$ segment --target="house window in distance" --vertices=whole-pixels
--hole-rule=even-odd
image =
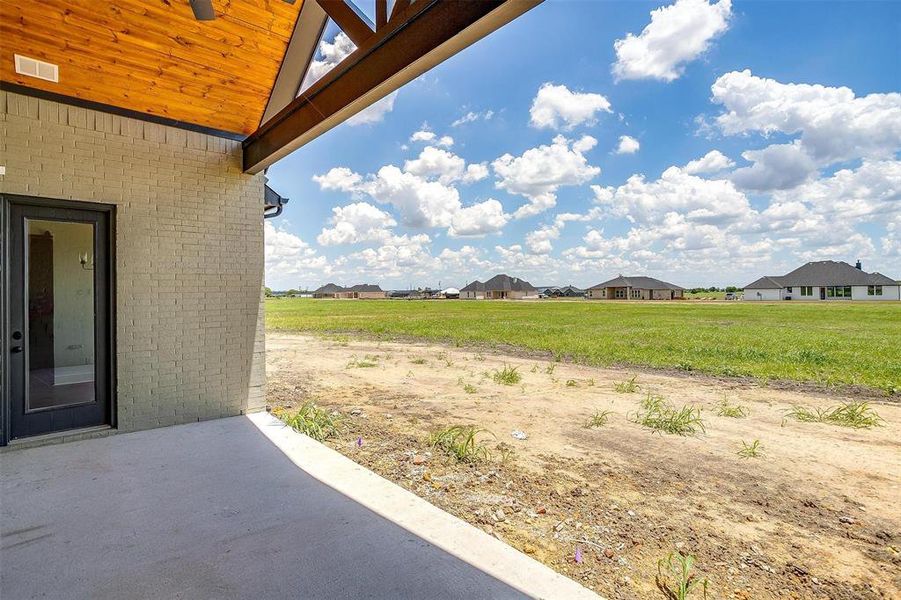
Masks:
[[[787,292],[788,293],[793,293],[793,287],[789,286],[786,288]]]
[[[801,286],[800,291],[800,295],[809,297],[813,295],[812,288],[812,286]]]
[[[868,285],[868,296],[882,296],[882,285]]]

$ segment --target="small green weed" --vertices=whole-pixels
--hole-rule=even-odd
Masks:
[[[864,429],[880,426],[884,423],[883,419],[871,408],[867,402],[851,401],[826,409],[811,409],[801,406],[795,406],[785,412],[785,417],[805,422],[823,423],[853,428]]]
[[[677,551],[669,554],[665,559],[658,560],[658,572],[656,580],[657,587],[671,600],[687,600],[691,592],[700,584],[704,600],[706,599],[709,582],[707,578],[700,579],[691,571],[696,559],[691,555],[684,555]]]
[[[518,383],[522,380],[522,376],[518,371],[518,367],[513,367],[506,365],[500,370],[494,370],[492,376],[495,383],[506,385],[514,385]]]
[[[378,367],[377,358],[376,356],[366,355],[362,360],[357,358],[356,356],[353,356],[351,360],[347,365],[346,368],[367,368]]]
[[[614,390],[618,393],[632,393],[636,392],[640,389],[640,385],[637,382],[637,375],[633,375],[629,380],[622,382],[614,382]]]
[[[338,430],[341,420],[340,416],[332,414],[325,409],[320,407],[312,401],[307,401],[294,413],[280,413],[276,415],[295,430],[321,442],[338,434]]]
[[[556,365],[555,363],[550,363],[545,369],[545,373],[548,375],[553,375],[554,371],[555,371]]]
[[[748,459],[749,458],[757,458],[763,456],[763,448],[759,439],[755,439],[751,444],[748,444],[744,441],[742,441],[742,448],[735,453],[742,458]]]
[[[477,388],[473,385],[468,383],[463,386],[464,391],[468,394],[474,394],[477,392]]]
[[[480,433],[491,433],[486,430],[470,426],[457,425],[448,427],[434,432],[429,436],[429,444],[434,448],[440,449],[459,462],[473,463],[489,459],[489,451],[484,442],[477,439]]]
[[[700,409],[689,405],[684,405],[678,409],[668,403],[660,396],[653,395],[649,392],[647,396],[641,403],[642,410],[636,413],[633,420],[637,423],[658,432],[663,432],[676,435],[684,436],[706,431],[700,415]]]
[[[722,417],[741,418],[748,417],[749,411],[747,407],[740,405],[731,405],[725,396],[717,407],[716,412],[717,415]]]
[[[506,465],[515,461],[516,455],[515,449],[505,442],[497,443],[496,449],[498,458],[498,462],[502,465]]]
[[[594,428],[598,428],[606,425],[612,412],[608,410],[596,411],[590,418],[589,418],[584,427],[589,429]]]
[[[421,357],[418,357],[413,359],[410,361],[413,365],[414,364],[420,365],[428,363],[426,359]]]
[[[565,384],[568,387],[577,387],[578,385],[577,381],[573,379],[568,379]]]

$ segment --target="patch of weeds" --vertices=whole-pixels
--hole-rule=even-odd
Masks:
[[[740,405],[731,405],[725,396],[716,409],[716,414],[721,417],[744,418],[749,415],[749,411],[747,407]]]
[[[558,351],[554,353],[554,361],[558,363],[563,361],[564,356],[563,353]]]
[[[827,355],[819,351],[807,348],[802,348],[789,352],[787,356],[791,361],[815,365],[824,365],[828,360]]]
[[[618,393],[632,393],[636,392],[640,389],[640,385],[637,382],[637,375],[633,375],[629,380],[622,382],[614,382],[614,390]]]
[[[484,361],[485,359],[484,355],[481,353],[477,353],[474,358],[478,361]]]
[[[352,356],[351,360],[346,366],[347,369],[354,368],[370,368],[378,366],[376,360],[378,358],[367,354],[362,360],[357,358],[356,356]]]
[[[662,397],[653,395],[649,392],[647,396],[641,403],[641,410],[634,415],[635,422],[656,432],[663,432],[682,436],[693,435],[697,433],[706,431],[700,415],[700,409],[689,405],[684,405],[678,409],[666,402]]]
[[[533,373],[537,373],[539,369],[538,365],[536,364],[534,364],[531,369],[530,372]]]
[[[338,434],[341,418],[320,407],[312,401],[306,401],[295,413],[277,413],[278,417],[295,430],[321,442]]]
[[[484,442],[478,439],[479,434],[486,433],[491,434],[486,430],[471,426],[456,425],[444,428],[434,432],[429,437],[429,445],[441,450],[459,462],[471,463],[489,459],[489,451]]]
[[[336,335],[332,337],[332,341],[341,346],[348,346],[350,340],[349,336],[345,335]]]
[[[477,393],[477,388],[473,385],[468,383],[463,385],[463,390],[468,394],[473,394]]]
[[[719,369],[719,374],[723,376],[730,377],[739,377],[743,375],[743,373],[737,369],[733,367],[729,366],[724,366]]]
[[[506,385],[514,385],[518,383],[522,380],[522,376],[518,371],[518,367],[512,367],[506,364],[502,369],[493,371],[492,378],[495,383]]]
[[[707,577],[700,579],[692,570],[695,560],[693,555],[684,555],[677,551],[669,554],[666,558],[658,560],[658,573],[656,579],[657,587],[671,600],[687,600],[692,592],[700,585],[702,598],[706,599],[709,582]]]
[[[569,379],[565,382],[566,387],[577,387],[578,385],[577,381],[573,379]]]
[[[674,367],[678,370],[687,371],[692,371],[694,368],[692,364],[688,362],[684,361],[679,361]]]
[[[811,409],[797,405],[786,411],[785,416],[802,422],[808,422],[823,423],[860,429],[867,429],[880,426],[884,423],[883,419],[870,407],[868,402],[851,401],[826,409]]]
[[[514,448],[505,442],[500,442],[496,447],[498,462],[502,465],[507,465],[515,461],[516,457],[516,452]]]
[[[589,419],[584,426],[587,429],[602,427],[606,425],[612,412],[608,410],[596,411]]]
[[[591,378],[587,380],[587,386],[590,387],[594,387],[596,384],[595,379]]]
[[[545,369],[545,373],[548,375],[553,375],[554,371],[555,371],[556,365],[555,363],[550,363]]]
[[[413,359],[410,361],[413,365],[414,364],[420,365],[428,363],[426,359],[421,357],[418,357]]]
[[[750,444],[742,440],[742,447],[735,453],[740,457],[745,459],[756,458],[763,456],[763,448],[759,439],[756,439]]]

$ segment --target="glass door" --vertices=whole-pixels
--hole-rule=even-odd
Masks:
[[[9,214],[10,295],[9,299],[10,439],[110,423],[110,337],[109,308],[110,293],[109,212],[69,207],[54,201],[52,206],[12,202]]]

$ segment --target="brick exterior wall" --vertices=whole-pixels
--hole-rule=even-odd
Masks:
[[[0,192],[24,195],[115,204],[116,245],[117,423],[119,430],[129,431],[240,414],[265,407],[264,331],[261,295],[264,267],[263,218],[263,177],[242,174],[240,143],[208,135],[0,91],[0,163],[6,167],[6,176],[0,176]]]

